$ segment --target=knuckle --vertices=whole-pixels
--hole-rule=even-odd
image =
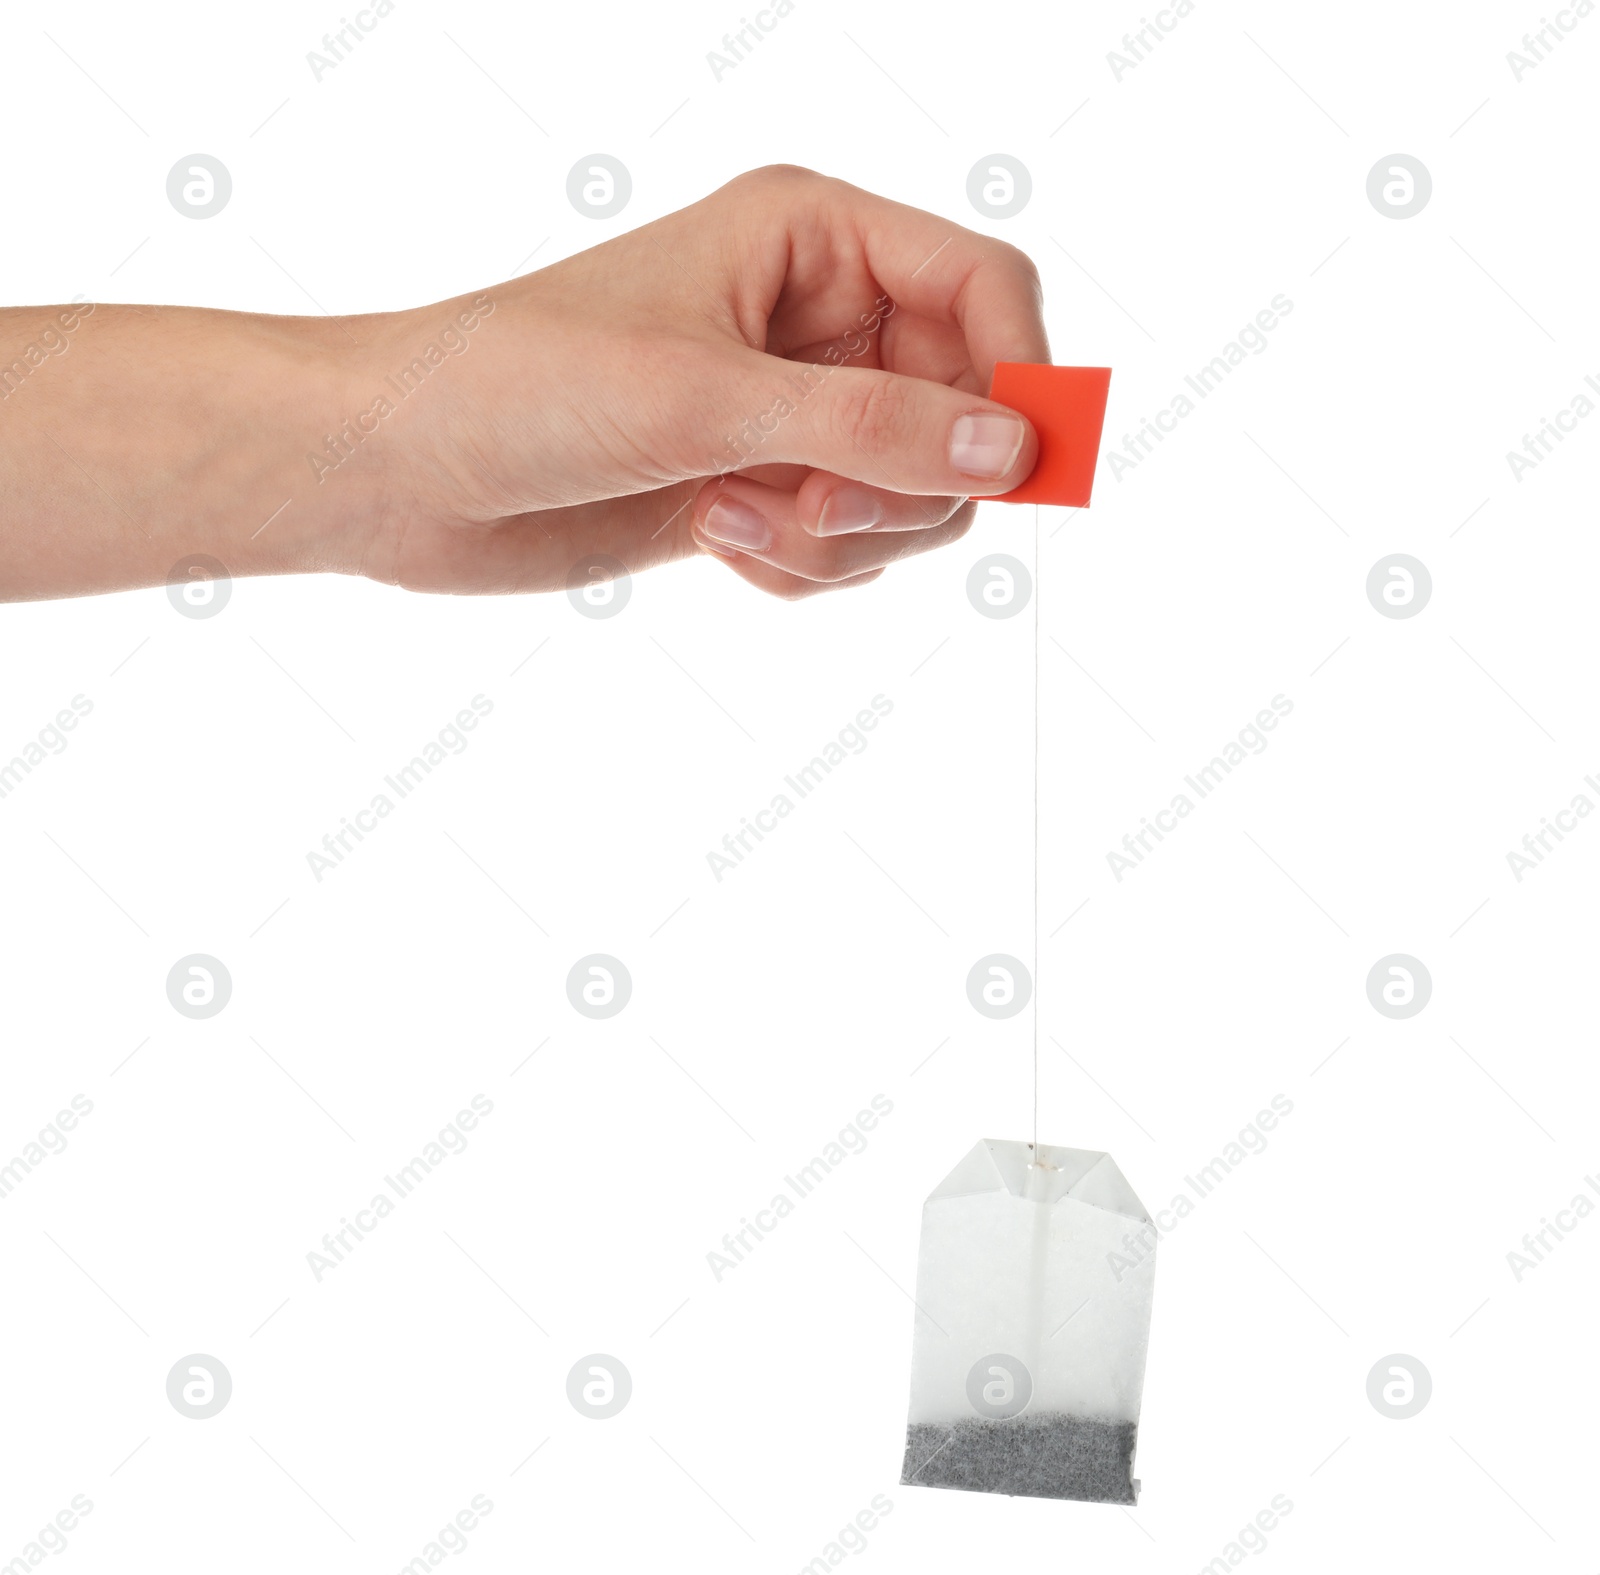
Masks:
[[[787,163],[772,163],[744,172],[729,183],[730,187],[760,190],[771,190],[787,188],[795,185],[820,179],[817,173],[803,166]]]
[[[804,568],[793,572],[803,573],[816,589],[831,589],[849,586],[868,578],[876,579],[889,564],[920,549],[913,545],[922,532],[901,532],[875,538],[869,556],[848,548],[844,541],[832,544],[823,552],[810,554]]]
[[[1044,293],[1041,275],[1038,266],[1031,255],[1013,244],[998,240],[991,240],[992,250],[989,260],[1026,289],[1035,304],[1042,307]]]
[[[829,538],[820,539],[801,534],[797,539],[786,544],[780,565],[786,574],[809,588],[804,594],[812,594],[818,587],[825,587],[848,577],[852,571],[846,566],[847,558],[837,539]]]
[[[795,578],[773,589],[772,593],[786,601],[800,601],[841,590],[850,589],[876,581],[885,572],[882,565],[866,570],[860,570],[828,578],[810,579]]]
[[[843,436],[873,454],[892,445],[904,428],[910,413],[910,394],[902,380],[888,374],[862,372],[844,385],[839,402],[839,419]]]
[[[943,528],[944,533],[940,545],[952,543],[961,539],[968,534],[976,516],[976,504],[969,503],[954,514]]]
[[[765,559],[792,584],[794,598],[812,595],[849,579],[861,571],[859,550],[848,546],[849,538],[816,538],[799,531],[785,534],[775,545]]]
[[[927,496],[908,494],[905,505],[908,520],[914,517],[918,527],[929,529],[946,525],[964,509],[970,509],[971,505],[966,499],[954,496]]]
[[[1002,255],[1010,267],[1022,278],[1037,290],[1042,282],[1037,264],[1029,253],[1010,243],[1001,242]]]
[[[811,564],[808,570],[818,583],[824,586],[836,586],[851,580],[862,571],[858,565],[848,564],[840,553],[828,553],[824,562]]]

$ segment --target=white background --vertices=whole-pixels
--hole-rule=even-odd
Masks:
[[[1032,954],[1031,617],[982,619],[964,594],[971,565],[998,550],[1032,561],[1034,510],[987,506],[966,541],[854,593],[785,606],[705,560],[640,578],[621,617],[587,621],[563,598],[451,601],[340,579],[239,581],[219,617],[183,619],[160,590],[6,609],[0,755],[9,759],[78,693],[93,713],[0,807],[4,997],[0,1161],[82,1094],[95,1110],[0,1206],[0,1562],[81,1492],[94,1504],[60,1556],[77,1569],[396,1571],[479,1492],[495,1506],[458,1557],[473,1566],[798,1571],[880,1493],[894,1505],[850,1565],[1198,1571],[1278,1493],[1294,1504],[1257,1557],[1288,1568],[1594,1569],[1595,1218],[1516,1282],[1505,1255],[1600,1170],[1592,1123],[1597,825],[1588,820],[1519,884],[1504,856],[1600,770],[1592,694],[1596,420],[1518,483],[1504,455],[1597,375],[1591,146],[1599,19],[1518,82],[1506,60],[1538,7],[1201,5],[1119,82],[1107,62],[1139,9],[995,4],[940,13],[804,0],[721,82],[706,63],[739,8],[402,3],[320,83],[305,60],[341,13],[300,0],[271,7],[7,8],[4,301],[116,300],[349,313],[434,301],[572,253],[774,160],[804,163],[1021,244],[1041,265],[1056,359],[1114,366],[1107,451],[1280,293],[1294,310],[1154,456],[1116,481],[1103,459],[1091,512],[1043,511],[1042,1137],[1112,1153],[1148,1206],[1164,1206],[1277,1093],[1295,1112],[1162,1246],[1133,1510],[899,1488],[920,1201],[979,1137],[1029,1137],[1031,1013],[993,1023],[967,1005],[966,971],[984,953]],[[478,693],[494,704],[472,741],[319,885],[305,855]],[[894,706],[869,743],[721,884],[705,855],[878,693]],[[305,1256],[476,1093],[495,1105],[472,1138],[319,1284]],[[878,1093],[895,1112],[743,1265],[717,1283],[705,1256]],[[1294,706],[1271,740],[1121,883],[1105,858],[1278,693]],[[967,171],[996,151],[1024,161],[1035,191],[1020,216],[988,222],[967,204]],[[1369,568],[1398,551],[1429,566],[1433,600],[1413,619],[1382,618],[1364,594]],[[594,951],[626,961],[633,999],[603,1023],[568,1005],[567,970]],[[198,150],[232,171],[228,208],[198,223],[168,205],[167,170]],[[603,223],[568,205],[566,172],[595,151],[627,164],[633,200]],[[566,1372],[591,1351],[626,1363],[634,1397],[608,1422],[568,1405]],[[167,1004],[167,970],[199,951],[232,971],[227,1009],[193,1022]],[[1367,970],[1394,951],[1427,964],[1433,999],[1403,1022],[1368,1004]],[[228,1367],[232,1401],[206,1422],[168,1405],[167,1370],[197,1351]],[[1368,202],[1368,170],[1398,151],[1432,171],[1428,208],[1397,222]],[[1425,1364],[1434,1395],[1411,1421],[1377,1414],[1366,1374],[1390,1352]]]

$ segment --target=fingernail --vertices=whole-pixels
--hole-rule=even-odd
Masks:
[[[705,535],[724,545],[751,552],[763,552],[771,545],[772,533],[764,517],[751,506],[733,497],[724,495],[716,499],[708,510],[701,528]]]
[[[957,419],[951,432],[950,459],[954,468],[967,475],[995,480],[1008,473],[1020,453],[1025,437],[1025,426],[1017,416],[1000,413],[980,412],[965,415]]]
[[[877,498],[865,489],[853,487],[840,487],[830,494],[824,504],[817,526],[817,535],[824,537],[857,532],[879,523],[883,517],[883,510]]]

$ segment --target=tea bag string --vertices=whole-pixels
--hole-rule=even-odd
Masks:
[[[1034,793],[1033,860],[1034,864],[1033,923],[1033,1151],[1035,1165],[1041,1162],[1039,1142],[1039,1017],[1042,976],[1040,962],[1040,861],[1040,603],[1042,587],[1040,504],[1035,503],[1034,536],[1034,584],[1033,673],[1034,731],[1033,741]]]

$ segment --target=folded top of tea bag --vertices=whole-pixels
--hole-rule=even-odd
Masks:
[[[1151,1218],[1108,1153],[1040,1145],[1036,1164],[1033,1146],[1018,1141],[986,1139],[977,1144],[928,1197],[927,1203],[969,1194],[1003,1191],[1041,1203],[1054,1203],[1065,1197],[1146,1223]]]

